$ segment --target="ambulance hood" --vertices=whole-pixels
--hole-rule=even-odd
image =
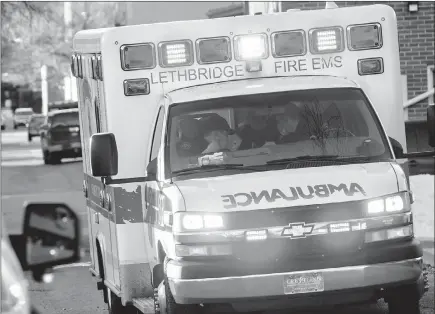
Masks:
[[[398,192],[398,181],[395,170],[389,162],[381,163],[358,164],[309,168],[304,168],[262,172],[244,173],[233,175],[193,179],[176,182],[182,194],[185,201],[186,210],[191,211],[217,212],[250,210],[296,206],[354,201],[368,199]]]

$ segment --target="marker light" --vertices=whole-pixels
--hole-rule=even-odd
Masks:
[[[193,64],[194,59],[193,54],[193,46],[191,40],[179,40],[181,41],[164,42],[159,44],[159,53],[161,65],[163,67],[168,67],[187,66]]]
[[[385,212],[392,213],[398,212],[402,211],[406,209],[410,209],[410,205],[409,197],[407,193],[398,194],[384,198],[370,201],[368,203],[367,209],[369,214],[377,214]]]
[[[348,40],[348,46],[349,50],[359,50],[374,49],[378,49],[382,47],[382,38],[381,25],[377,23],[372,23],[370,24],[358,25],[354,25],[348,26],[347,30]]]
[[[154,44],[150,43],[144,43],[142,44],[128,45],[124,45],[120,47],[121,59],[121,65],[123,70],[128,70],[151,69],[156,66],[155,57],[155,51]]]
[[[229,62],[231,59],[231,54],[230,39],[227,37],[217,37],[219,38],[214,38],[198,39],[196,43],[197,47],[197,55],[198,63],[201,64],[216,63]]]
[[[370,75],[381,74],[384,72],[384,68],[383,59],[381,58],[371,58],[369,59],[362,59],[358,60],[357,65],[358,63],[358,71],[359,75],[363,76],[364,75]]]
[[[83,61],[83,57],[80,55],[76,55],[77,61],[77,76],[78,78],[82,78],[84,77],[82,61]]]
[[[365,242],[368,243],[383,241],[401,238],[411,237],[413,234],[413,225],[412,224],[402,227],[385,229],[374,231],[366,231],[365,236]]]
[[[91,58],[92,74],[92,78],[96,80],[98,80],[98,64],[96,55],[93,55]]]
[[[310,38],[311,48],[311,52],[314,54],[328,53],[335,52],[340,52],[344,50],[344,42],[342,28],[340,27],[330,27],[332,28],[314,29],[310,30],[309,34]]]
[[[274,57],[283,57],[300,56],[306,54],[305,33],[303,30],[299,30],[295,31],[277,32],[272,34],[272,53]]]
[[[265,59],[268,57],[268,53],[267,34],[253,34],[251,35],[239,35],[234,37],[235,54],[235,58],[237,61],[256,60]]]
[[[139,78],[141,79],[136,79],[124,80],[124,92],[125,96],[147,95],[151,92],[150,91],[149,80],[146,78]]]
[[[252,61],[246,61],[246,71],[249,72],[261,72],[262,70],[262,64],[260,60],[256,60]]]

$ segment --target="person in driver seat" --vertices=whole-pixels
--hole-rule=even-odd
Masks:
[[[225,119],[217,114],[212,115],[208,116],[201,120],[203,127],[204,133],[204,138],[209,144],[206,149],[201,153],[208,154],[212,153],[230,151],[234,148],[232,143],[231,136],[235,134],[234,130],[231,129]]]
[[[197,120],[190,116],[185,116],[179,123],[179,132],[178,136],[179,138],[176,145],[177,152],[180,157],[191,157],[196,155],[200,155],[202,151],[206,148],[208,143],[205,140],[202,135],[201,125],[200,121]]]

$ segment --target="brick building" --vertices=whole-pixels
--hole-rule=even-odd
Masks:
[[[403,80],[403,91],[405,105],[412,105],[404,109],[407,135],[408,151],[420,151],[429,149],[427,138],[426,123],[426,109],[429,103],[434,103],[434,96],[424,97],[418,97],[434,89],[435,84],[434,70],[435,58],[435,1],[405,2],[345,1],[336,3],[339,7],[348,6],[367,5],[377,3],[390,5],[396,12],[398,24],[401,64],[401,69]],[[160,22],[179,20],[202,19],[234,16],[247,14],[247,2],[174,2],[169,5],[165,2],[131,2],[128,8],[127,24],[136,24]],[[291,2],[282,2],[282,10],[296,9],[309,10],[324,9],[325,1]]]

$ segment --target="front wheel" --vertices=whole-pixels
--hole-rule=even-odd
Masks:
[[[198,305],[188,305],[180,304],[176,303],[169,286],[168,279],[165,274],[164,281],[164,288],[166,303],[166,307],[165,312],[167,313],[161,313],[164,314],[201,314],[201,307]]]
[[[126,306],[122,305],[121,298],[116,295],[110,289],[106,287],[106,292],[108,296],[108,310],[109,314],[137,314],[140,312],[132,305],[128,305]]]

